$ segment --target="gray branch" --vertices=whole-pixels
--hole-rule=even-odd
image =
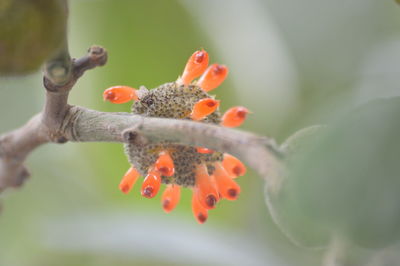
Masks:
[[[6,188],[20,186],[29,174],[23,163],[30,152],[40,145],[50,142],[57,143],[64,143],[68,141],[83,142],[128,142],[135,143],[169,141],[180,144],[205,147],[222,152],[226,152],[235,155],[257,171],[272,187],[280,183],[279,177],[280,161],[283,155],[272,139],[257,136],[251,133],[193,121],[147,117],[126,113],[108,113],[91,110],[81,107],[68,105],[67,101],[69,92],[78,79],[86,70],[106,64],[107,54],[103,48],[95,46],[90,49],[88,55],[77,60],[66,60],[67,56],[57,56],[69,65],[61,65],[57,63],[48,63],[44,76],[44,85],[47,91],[45,106],[43,112],[35,116],[24,126],[16,130],[0,136],[0,191]],[[60,77],[60,73],[64,73],[66,77]],[[55,66],[58,70],[50,69]],[[69,53],[66,49],[62,53]]]

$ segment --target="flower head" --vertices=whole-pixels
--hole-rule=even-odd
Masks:
[[[233,179],[244,174],[246,170],[245,166],[236,158],[231,155],[212,150],[205,147],[195,147],[167,142],[155,144],[151,143],[140,146],[125,143],[125,150],[132,166],[125,175],[120,184],[121,191],[125,193],[129,192],[140,175],[144,176],[141,192],[144,197],[151,198],[157,195],[162,183],[167,184],[162,196],[162,206],[165,212],[170,212],[176,207],[180,199],[180,187],[187,187],[193,190],[192,205],[193,214],[199,223],[204,223],[208,217],[208,211],[216,207],[219,201],[224,199],[231,200],[236,200],[240,192],[240,187]],[[207,93],[216,88],[224,81],[228,74],[228,69],[225,65],[214,64],[208,67],[208,52],[201,50],[194,53],[189,59],[181,77],[177,81],[164,84],[152,90],[141,89],[139,94],[135,89],[125,86],[117,86],[107,89],[103,94],[103,98],[113,103],[123,103],[133,100],[132,112],[146,116],[182,119],[189,119],[203,123],[221,124],[221,126],[234,127],[241,125],[246,117],[248,110],[243,107],[234,107],[230,109],[222,116],[219,111],[219,102]],[[199,80],[193,80],[199,76]]]

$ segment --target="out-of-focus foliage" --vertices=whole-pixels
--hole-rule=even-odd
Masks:
[[[102,102],[102,90],[113,85],[145,86],[152,88],[175,79],[180,75],[188,56],[196,49],[203,48],[209,52],[211,61],[228,65],[230,73],[223,85],[215,90],[222,112],[233,105],[243,105],[254,111],[242,128],[263,135],[274,137],[280,142],[300,129],[316,124],[340,125],[340,118],[361,103],[382,96],[400,96],[398,80],[400,65],[395,53],[400,50],[400,7],[393,1],[359,0],[322,1],[318,0],[287,1],[277,0],[167,0],[70,0],[69,43],[72,57],[80,57],[93,44],[103,45],[109,51],[109,60],[106,66],[87,72],[71,91],[70,103],[104,111],[130,111],[130,104],[114,105]],[[140,196],[140,184],[127,196],[118,191],[119,180],[129,166],[120,144],[102,143],[69,143],[61,146],[47,145],[34,152],[27,162],[33,176],[21,190],[1,194],[4,209],[0,218],[0,266],[72,265],[85,266],[134,265],[242,265],[246,262],[251,265],[320,265],[321,253],[294,246],[276,226],[265,206],[262,180],[252,172],[238,179],[242,188],[240,198],[234,202],[223,201],[217,209],[212,211],[206,224],[199,226],[193,219],[190,208],[190,191],[183,191],[182,201],[174,212],[167,215],[162,212],[159,199],[148,200]],[[41,74],[21,78],[0,78],[0,131],[4,132],[19,126],[35,113],[42,109],[44,94]],[[323,244],[328,240],[324,228],[309,235],[311,226],[305,222],[313,215],[321,219],[322,215],[308,208],[302,217],[292,212],[288,218],[289,223],[296,225],[309,244]],[[305,197],[302,201],[304,206],[311,206]],[[343,221],[344,217],[336,217],[336,221]]]
[[[283,217],[276,217],[284,224],[280,225],[297,241],[315,246],[322,245],[328,245],[334,234],[344,236],[351,242],[363,247],[383,248],[399,239],[400,221],[399,193],[400,187],[400,167],[399,163],[400,153],[400,125],[397,121],[400,115],[400,97],[389,99],[375,100],[358,108],[322,130],[309,129],[310,134],[297,134],[297,138],[292,138],[285,146],[289,151],[288,174],[285,178],[281,193],[268,202],[278,215],[287,215]],[[313,235],[317,237],[314,241],[310,241]]]
[[[400,114],[400,97],[390,99],[373,101],[357,109],[333,125],[324,136],[309,149],[291,170],[288,179],[288,194],[292,195],[292,201],[312,222],[326,225],[332,232],[337,231],[359,245],[366,247],[381,247],[391,244],[399,239],[400,227],[400,175],[400,166],[399,162],[400,154],[400,125],[398,121]]]
[[[298,206],[295,198],[292,190],[290,184],[294,182],[291,173],[296,171],[295,167],[302,158],[307,155],[310,148],[315,146],[315,144],[327,130],[326,126],[311,126],[297,132],[285,141],[281,146],[286,155],[283,175],[279,191],[272,191],[266,184],[266,202],[271,212],[276,223],[289,239],[300,246],[316,248],[317,247],[324,247],[328,246],[331,239],[331,231],[322,223],[309,217],[302,208]]]
[[[42,64],[62,45],[65,36],[67,15],[65,0],[37,0],[33,1],[27,0],[1,0],[0,5],[0,75],[19,75],[28,73],[39,69]]]

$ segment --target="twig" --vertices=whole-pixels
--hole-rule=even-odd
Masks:
[[[280,169],[279,165],[282,153],[272,139],[241,131],[203,123],[181,120],[147,117],[125,113],[107,113],[91,110],[81,107],[67,105],[68,93],[79,78],[86,70],[106,64],[107,54],[103,48],[95,46],[89,49],[88,55],[76,60],[68,60],[69,56],[66,46],[57,57],[61,62],[50,62],[46,64],[46,70],[44,76],[44,85],[46,89],[46,102],[43,112],[35,116],[25,125],[19,129],[0,136],[0,190],[10,187],[20,186],[29,174],[23,163],[30,152],[40,145],[48,142],[63,143],[68,141],[85,142],[101,141],[112,142],[132,142],[138,145],[142,142],[158,142],[166,140],[181,144],[205,147],[223,152],[228,152],[238,157],[253,168],[273,186],[279,183],[279,173],[274,172]]]
[[[103,48],[96,46],[91,47],[87,55],[77,60],[69,60],[69,53],[65,44],[58,54],[46,64],[44,79],[44,85],[46,89],[46,100],[44,109],[41,113],[36,115],[26,124],[18,129],[0,136],[0,192],[8,187],[19,187],[28,176],[29,178],[29,173],[23,164],[25,159],[31,151],[41,145],[49,142],[64,143],[69,140],[63,134],[61,127],[64,120],[69,112],[70,107],[67,102],[68,98],[68,93],[79,78],[86,70],[106,64],[107,54]]]

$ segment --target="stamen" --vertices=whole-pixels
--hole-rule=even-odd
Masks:
[[[142,185],[141,192],[142,196],[146,197],[147,198],[153,198],[157,194],[161,184],[161,177],[159,172],[153,169],[149,171],[147,176],[146,176]]]
[[[173,185],[168,185],[164,191],[163,195],[162,196],[162,205],[165,212],[168,213],[172,211],[176,206],[178,203],[180,199],[180,186],[179,186],[175,184],[171,184]]]
[[[201,51],[197,51],[194,53],[192,55],[189,59],[186,65],[183,73],[181,78],[177,82],[186,85],[190,84],[194,79],[202,74],[206,69],[208,65],[208,61],[209,59],[208,54],[206,51],[202,50]]]
[[[204,73],[200,78],[197,84],[199,86],[204,90],[208,92],[212,90],[217,87],[224,81],[228,74],[228,69],[227,67],[223,65],[214,64],[207,68],[207,69]]]
[[[215,208],[215,206],[218,200],[218,193],[217,189],[215,185],[212,181],[210,176],[208,174],[207,168],[205,164],[199,164],[196,168],[196,172],[195,193],[196,193],[199,200],[200,204],[202,204],[204,208],[209,209]]]
[[[198,153],[206,154],[210,154],[214,152],[213,150],[207,148],[201,147],[197,147],[196,149]]]
[[[240,160],[233,156],[229,154],[225,153],[224,156],[224,160],[223,158],[222,164],[224,168],[227,172],[232,178],[236,178],[236,177],[245,175],[246,171],[246,167],[245,166]]]
[[[236,200],[240,192],[240,186],[230,177],[221,164],[221,163],[218,162],[214,164],[215,166],[214,176],[216,181],[217,186],[219,191],[223,197],[229,200]]]
[[[120,104],[128,102],[132,100],[138,100],[138,97],[136,93],[135,89],[132,88],[127,86],[114,86],[107,89],[103,92],[103,98],[105,101],[107,100],[111,102],[116,104]]]
[[[139,173],[136,169],[132,166],[125,174],[122,179],[119,185],[119,189],[124,193],[127,194],[131,190],[133,186],[136,182],[140,174]]]
[[[221,124],[226,127],[237,127],[241,125],[245,120],[247,115],[249,112],[247,108],[239,106],[235,107],[233,107],[227,110],[224,115],[223,115]]]
[[[174,163],[171,157],[168,152],[164,151],[162,152],[161,152],[155,164],[155,169],[160,172],[163,176],[170,176],[174,175]]]
[[[207,209],[202,206],[199,201],[195,192],[193,192],[192,199],[192,209],[194,216],[199,223],[202,224],[206,221],[208,217],[208,213]]]
[[[217,109],[219,105],[219,101],[211,98],[206,98],[199,100],[194,106],[191,115],[191,119],[196,120],[201,120],[212,113]]]

